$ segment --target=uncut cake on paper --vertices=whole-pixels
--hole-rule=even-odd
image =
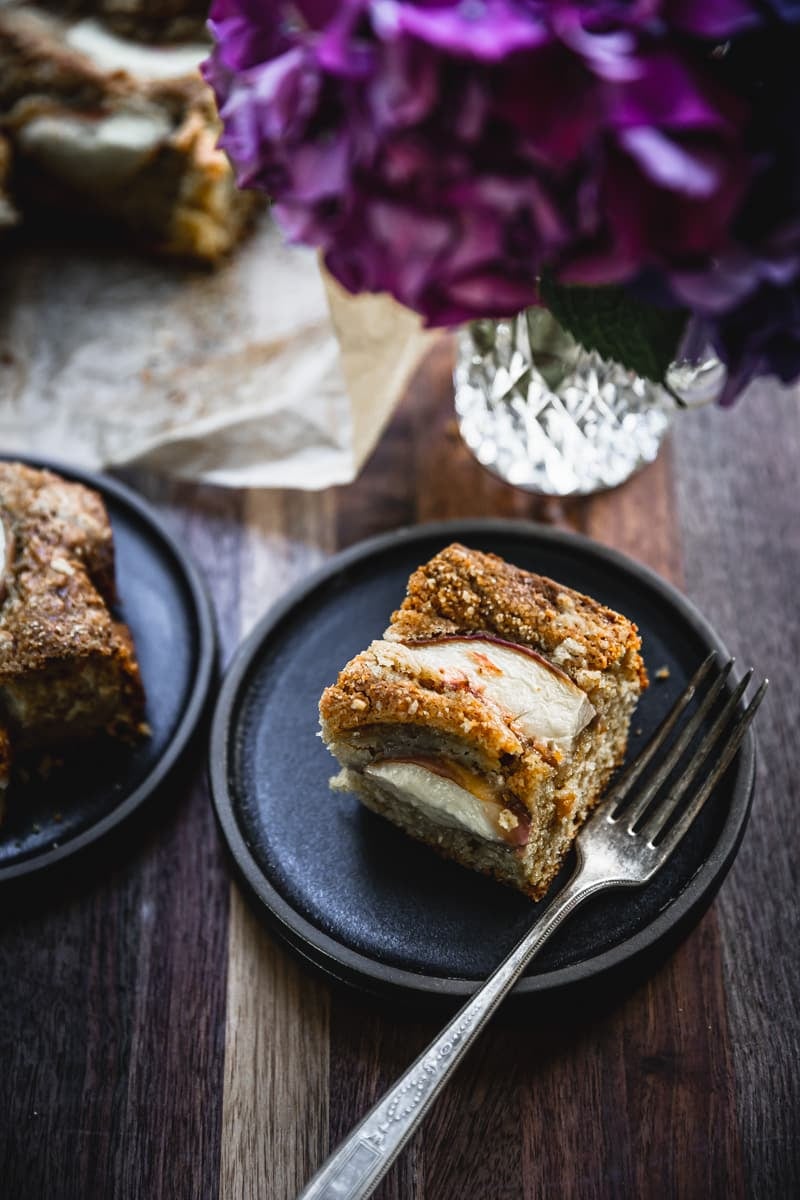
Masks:
[[[522,890],[534,900],[545,895],[581,825],[625,755],[631,715],[647,682],[637,629],[631,621],[594,600],[552,580],[515,567],[496,556],[452,544],[411,574],[406,597],[383,636],[347,664],[319,700],[322,737],[342,768],[331,781],[333,789],[355,792],[365,805],[447,857]]]
[[[127,32],[154,34],[184,27],[178,18],[200,19],[202,0],[52,0],[50,5],[0,0],[0,229],[30,218],[51,232],[72,235],[115,230],[117,243],[202,264],[217,265],[246,234],[261,203],[257,194],[238,190],[228,157],[216,146],[220,125],[213,95],[196,68],[209,49],[205,42],[156,47],[116,36],[95,19],[72,20],[73,9],[117,17]],[[57,16],[49,8],[67,10]]]

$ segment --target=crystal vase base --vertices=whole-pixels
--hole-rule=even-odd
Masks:
[[[664,389],[578,345],[546,310],[529,310],[510,320],[475,322],[460,334],[454,379],[456,412],[462,438],[481,464],[505,482],[538,494],[562,497],[587,495],[617,486],[656,457],[671,420],[674,404]]]

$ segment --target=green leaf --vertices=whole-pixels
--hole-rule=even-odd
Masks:
[[[639,375],[663,384],[667,368],[675,358],[688,316],[686,309],[662,309],[645,303],[634,297],[623,287],[563,285],[555,281],[548,272],[540,278],[539,292],[542,300],[562,326],[587,349],[596,350],[603,358],[614,360]]]

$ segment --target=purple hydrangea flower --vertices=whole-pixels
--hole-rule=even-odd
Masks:
[[[729,225],[725,248],[708,263],[684,264],[671,271],[669,281],[674,295],[705,320],[711,338],[729,366],[729,382],[722,402],[728,402],[754,375],[771,372],[787,382],[800,375],[800,340],[794,335],[800,290],[800,76],[795,68],[800,54],[800,2],[781,6],[794,18],[778,31],[771,25],[733,45],[720,64],[720,81],[746,101],[749,115],[744,135],[752,163],[750,184]]]
[[[351,291],[388,291],[436,325],[510,314],[537,300],[536,278],[545,266],[566,281],[600,285],[654,278],[670,303],[685,301],[714,323],[716,340],[731,360],[736,307],[760,310],[799,278],[800,240],[792,221],[800,209],[800,102],[775,126],[780,71],[772,63],[769,87],[748,75],[748,45],[764,48],[779,27],[786,70],[792,74],[800,37],[800,5],[787,0],[432,0],[215,0],[209,25],[217,45],[204,70],[217,95],[224,128],[221,143],[234,162],[240,185],[260,187],[271,195],[276,218],[290,239],[320,247],[331,272]],[[794,156],[788,211],[771,211],[766,197],[774,187],[789,145]],[[761,365],[774,353],[784,374],[788,357],[771,331],[754,351]]]

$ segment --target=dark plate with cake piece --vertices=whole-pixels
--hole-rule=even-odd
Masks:
[[[210,754],[212,794],[220,824],[238,871],[268,922],[298,953],[337,979],[373,993],[420,998],[462,999],[484,980],[526,930],[548,898],[537,901],[441,857],[359,803],[353,794],[328,789],[338,766],[318,736],[318,699],[348,662],[383,635],[415,569],[454,542],[495,556],[591,597],[635,622],[642,637],[641,653],[652,680],[634,712],[627,753],[634,758],[698,666],[713,651],[725,657],[725,646],[705,618],[672,586],[632,560],[578,535],[522,522],[471,519],[401,530],[349,548],[295,588],[261,620],[234,660],[223,685],[213,721]],[[698,821],[665,868],[642,890],[604,893],[575,913],[537,958],[517,987],[516,995],[542,996],[616,977],[647,964],[677,940],[706,909],[734,859],[748,819],[754,779],[754,739],[751,733]],[[572,852],[551,888],[557,891],[572,869]]]
[[[49,868],[104,838],[144,805],[177,765],[198,728],[207,705],[216,665],[216,639],[212,609],[198,572],[151,506],[118,481],[55,463],[14,457],[13,461],[56,473],[65,482],[83,484],[102,498],[112,529],[118,602],[111,607],[112,620],[124,623],[132,636],[145,696],[144,720],[147,726],[131,737],[105,736],[45,752],[26,750],[14,764],[0,834],[0,884]]]

